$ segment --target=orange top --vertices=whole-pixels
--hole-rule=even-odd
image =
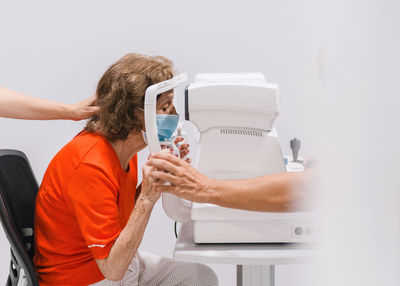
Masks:
[[[106,258],[115,240],[126,224],[134,206],[137,181],[137,155],[133,157],[129,164],[129,171],[125,172],[122,168],[116,153],[110,143],[102,136],[82,131],[59,152],[52,160],[45,174],[36,199],[35,224],[35,253],[34,262],[38,275],[40,285],[87,285],[105,279],[94,260]]]

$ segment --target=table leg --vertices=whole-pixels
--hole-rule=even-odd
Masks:
[[[275,286],[275,265],[237,265],[237,286]]]

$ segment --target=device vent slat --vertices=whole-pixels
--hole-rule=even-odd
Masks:
[[[252,136],[263,137],[263,132],[256,130],[247,129],[235,128],[221,128],[220,130],[220,134],[223,135],[237,135]]]

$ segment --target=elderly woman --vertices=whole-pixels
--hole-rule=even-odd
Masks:
[[[149,86],[173,77],[173,67],[170,61],[162,57],[152,57],[135,54],[128,54],[111,66],[100,79],[97,89],[99,112],[90,119],[85,129],[69,142],[52,160],[46,172],[37,197],[36,205],[35,226],[36,254],[34,261],[41,285],[218,285],[217,278],[213,271],[205,265],[174,262],[170,259],[144,253],[137,251],[153,208],[161,195],[151,189],[152,181],[148,178],[152,167],[144,166],[143,171],[143,180],[137,189],[137,152],[146,147],[143,131],[145,131],[143,110],[145,89]],[[157,114],[176,115],[173,103],[173,91],[159,96],[157,103]],[[188,150],[180,150],[185,156]],[[183,145],[182,149],[187,149],[188,145]]]

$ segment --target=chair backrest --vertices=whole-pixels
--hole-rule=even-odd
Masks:
[[[34,223],[35,201],[38,190],[38,185],[26,155],[20,151],[0,149],[0,216],[3,227],[11,247],[11,259],[10,272],[7,285],[14,285],[21,284],[21,279],[25,279],[23,285],[38,285],[36,274],[32,261],[34,254]]]

